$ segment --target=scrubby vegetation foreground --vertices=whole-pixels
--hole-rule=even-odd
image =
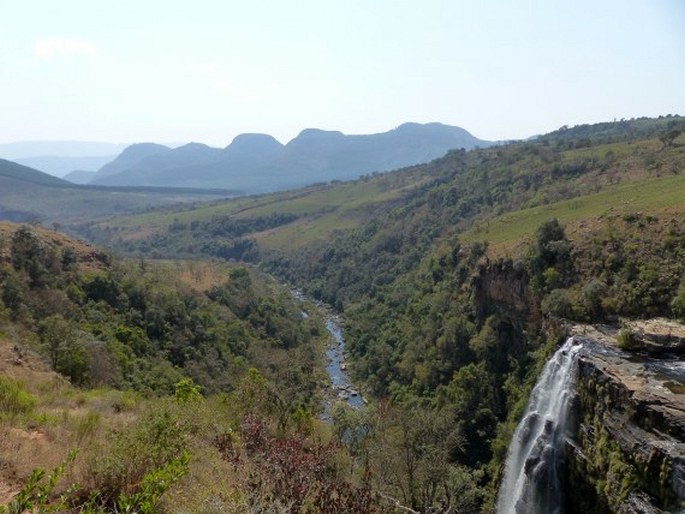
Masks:
[[[289,293],[253,269],[209,263],[158,263],[114,261],[107,254],[54,233],[35,228],[3,225],[0,239],[0,503],[2,512],[392,512],[393,501],[376,492],[372,475],[358,470],[336,432],[319,421],[323,343],[322,321],[313,307],[306,318]]]

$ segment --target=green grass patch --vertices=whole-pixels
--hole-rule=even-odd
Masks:
[[[685,207],[685,176],[680,175],[664,178],[659,178],[608,188],[598,193],[501,215],[486,221],[477,222],[474,227],[460,236],[461,242],[488,241],[491,245],[515,241],[532,234],[544,221],[555,218],[564,223],[596,216],[611,214],[623,214],[641,211],[652,212],[674,207]]]

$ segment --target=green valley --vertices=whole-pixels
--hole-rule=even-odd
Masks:
[[[69,496],[70,508],[113,509],[114,502],[154,501],[160,512],[493,512],[509,446],[534,385],[550,356],[567,336],[605,330],[611,351],[633,352],[614,359],[671,358],[683,351],[678,330],[685,317],[685,118],[669,116],[563,128],[536,138],[467,151],[455,149],[431,163],[278,193],[66,220],[63,228],[122,256],[118,257],[43,229],[7,225],[0,234],[3,349],[10,356],[19,342],[23,362],[5,386],[16,411],[2,417],[2,428],[12,441],[64,435],[54,451],[66,455],[70,447],[82,447],[57,492],[89,475],[80,492]],[[668,435],[670,448],[685,443],[673,424],[681,423],[678,374],[667,370],[671,405],[666,421],[624,390],[638,382],[632,375],[613,382],[595,366],[610,353],[583,357],[578,395],[580,438],[569,479],[584,497],[568,497],[566,512],[641,512],[636,504],[667,511],[682,507],[683,494],[669,481],[680,473],[677,456],[655,450],[647,457],[629,445],[638,428],[620,433],[620,421]],[[328,308],[344,319],[348,369],[370,403],[358,411],[338,402],[323,422],[327,334],[324,326]],[[143,464],[126,451],[144,446],[155,430],[165,435],[158,453]],[[637,328],[647,318],[670,317],[668,337]],[[3,478],[18,490],[29,470],[13,460]],[[126,458],[136,461],[135,474],[116,467]],[[308,299],[301,303],[289,289],[302,289]],[[40,372],[45,385],[34,385],[30,372]],[[161,476],[169,486],[162,491],[151,484]],[[97,451],[105,452],[101,464],[92,462]],[[54,454],[43,466],[59,466]],[[102,450],[107,436],[116,442]]]

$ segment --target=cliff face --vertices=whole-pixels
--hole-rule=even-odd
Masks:
[[[578,366],[578,399],[575,411],[574,436],[567,444],[568,475],[566,488],[567,513],[640,513],[685,512],[685,362],[675,354],[673,344],[665,344],[661,353],[652,345],[649,352],[628,353],[616,348],[613,330],[575,327],[576,338],[584,343]]]
[[[530,277],[524,266],[518,265],[509,260],[500,260],[480,267],[478,274],[473,278],[474,295],[477,300],[478,316],[483,319],[489,315],[496,313],[516,324],[521,324],[532,332],[537,332],[541,322],[539,309],[532,307],[539,303],[535,298],[529,287]]]

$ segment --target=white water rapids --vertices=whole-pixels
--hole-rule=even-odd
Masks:
[[[570,337],[547,363],[539,380],[533,390],[524,415],[516,430],[508,452],[502,484],[498,493],[497,514],[562,514],[564,509],[563,472],[564,459],[563,452],[564,439],[567,435],[572,402],[576,392],[577,368],[577,355],[581,346]]]

